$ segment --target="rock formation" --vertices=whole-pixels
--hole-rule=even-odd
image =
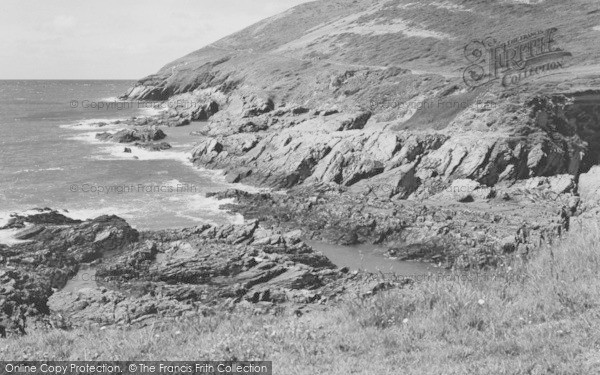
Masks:
[[[10,226],[28,225],[18,237],[32,242],[1,248],[1,309],[11,322],[11,329],[26,330],[29,317],[59,314],[71,324],[143,323],[158,316],[178,316],[245,303],[268,307],[283,305],[301,306],[323,302],[368,286],[366,293],[382,288],[338,269],[302,242],[298,236],[341,244],[374,243],[387,247],[389,258],[429,261],[448,267],[475,268],[495,266],[512,256],[524,256],[573,227],[597,219],[599,196],[600,98],[598,68],[600,46],[594,25],[600,24],[600,14],[594,1],[577,0],[575,5],[561,1],[408,1],[339,0],[310,2],[262,22],[175,61],[137,83],[121,98],[131,100],[165,101],[169,108],[156,116],[129,119],[126,130],[98,134],[97,138],[156,150],[168,148],[160,127],[194,125],[192,160],[199,167],[225,170],[228,181],[272,188],[272,192],[252,194],[237,189],[213,194],[218,198],[235,198],[237,204],[226,206],[251,221],[242,226],[200,227],[177,231],[138,233],[117,217],[106,217],[84,222],[67,222],[55,214],[15,219]],[[509,41],[552,26],[560,59],[556,73],[523,77],[514,85],[503,85],[500,79],[477,87],[467,84],[465,47],[475,40]],[[83,263],[94,263],[98,287],[53,293],[77,273]],[[554,17],[568,11],[571,17]]]
[[[37,327],[49,325],[61,328],[80,325],[145,324],[158,318],[179,317],[191,314],[210,314],[221,309],[233,308],[240,303],[253,306],[260,311],[269,311],[286,306],[299,311],[311,304],[323,304],[344,295],[372,293],[383,288],[402,286],[407,281],[383,282],[371,277],[338,269],[323,255],[315,252],[301,240],[301,232],[295,231],[284,233],[260,227],[258,221],[250,221],[245,224],[216,227],[208,225],[187,229],[139,233],[117,216],[105,216],[83,222],[73,221],[54,211],[46,211],[42,214],[25,217],[17,216],[14,225],[27,225],[27,242],[8,247],[0,244],[0,325],[9,332],[24,333]],[[69,280],[73,282],[92,281],[93,286],[67,289]]]
[[[567,11],[559,1],[531,2],[416,3],[403,0],[385,1],[345,1],[308,3],[260,23],[168,64],[156,74],[140,80],[122,98],[197,104],[176,109],[169,116],[200,122],[193,134],[199,140],[192,152],[192,162],[201,167],[225,170],[227,181],[288,190],[288,195],[230,193],[239,204],[230,208],[250,218],[260,218],[290,230],[300,228],[310,236],[336,243],[372,242],[390,247],[390,256],[435,261],[449,266],[478,267],[500,263],[506,254],[524,254],[563,233],[580,213],[579,177],[599,162],[600,81],[594,71],[600,56],[596,35],[591,28],[572,27],[573,18],[587,21],[599,17],[591,1],[580,1],[580,9],[568,21],[549,18],[549,12]],[[530,76],[513,85],[495,81],[475,87],[462,74],[470,63],[465,57],[465,45],[489,36],[502,43],[537,30],[547,30],[550,23],[560,57],[560,72]],[[499,19],[509,15],[528,29],[507,29]],[[468,31],[456,25],[469,24]],[[441,24],[438,19],[453,19]]]

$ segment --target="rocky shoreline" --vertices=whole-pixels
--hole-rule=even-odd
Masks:
[[[503,258],[516,254],[523,256],[569,229],[571,218],[581,214],[578,180],[597,160],[597,106],[585,104],[593,93],[543,94],[502,93],[498,90],[474,91],[469,97],[470,105],[439,129],[401,130],[399,121],[382,121],[380,115],[367,111],[340,110],[334,106],[304,107],[234,92],[227,95],[215,89],[202,89],[175,97],[179,103],[193,100],[197,108],[171,108],[167,116],[195,121],[195,130],[190,136],[198,141],[190,159],[199,167],[223,170],[228,181],[272,188],[274,193],[250,194],[235,190],[214,194],[218,198],[236,198],[236,204],[226,207],[250,219],[256,219],[287,230],[303,229],[307,239],[316,239],[335,244],[380,244],[389,248],[389,255],[394,258],[434,262],[449,268],[477,268],[501,264]],[[466,98],[449,87],[437,99]],[[147,119],[144,124],[158,126],[167,122],[163,116]],[[483,107],[475,104],[483,101],[495,104]],[[133,90],[144,100],[146,91]],[[196,113],[208,114],[199,123]]]
[[[199,140],[190,157],[197,166],[223,170],[230,183],[242,182],[272,188],[272,192],[252,193],[236,189],[208,194],[218,199],[235,199],[222,207],[245,217],[245,225],[204,226],[178,230],[138,232],[117,216],[106,216],[82,222],[48,209],[26,217],[15,215],[4,229],[20,229],[15,238],[24,242],[10,246],[0,245],[2,333],[23,333],[41,327],[65,328],[86,325],[143,325],[165,318],[174,319],[193,314],[214,314],[223,309],[248,308],[254,313],[301,313],[342,299],[370,295],[387,288],[400,288],[412,283],[408,278],[390,278],[340,269],[302,241],[315,240],[344,245],[377,244],[386,248],[389,259],[429,262],[453,270],[479,270],[501,266],[515,257],[527,258],[539,246],[558,238],[573,225],[594,219],[597,205],[597,167],[584,174],[585,164],[597,157],[593,152],[595,108],[584,107],[587,116],[575,115],[576,104],[560,107],[549,99],[529,100],[530,105],[516,112],[524,122],[518,131],[529,132],[528,138],[519,138],[495,127],[472,138],[456,127],[465,123],[454,122],[446,129],[405,132],[396,130],[394,124],[377,122],[370,113],[296,107],[255,99],[248,100],[231,95],[222,103],[213,98],[193,110],[171,111],[146,119],[134,118],[121,123],[128,127],[113,133],[98,133],[97,139],[161,151],[170,126],[201,120],[200,129],[189,135]],[[86,273],[93,276],[94,286],[65,291],[65,285]],[[565,129],[548,129],[559,121]],[[473,122],[483,121],[481,113]]]
[[[254,313],[293,313],[299,315],[345,297],[371,295],[381,290],[402,287],[411,281],[407,279],[391,280],[338,268],[302,241],[300,231],[282,233],[262,228],[255,219],[240,225],[213,226],[207,225],[187,229],[150,232],[138,232],[117,216],[105,216],[83,222],[70,219],[55,211],[41,209],[39,214],[24,217],[15,215],[9,225],[2,229],[22,228],[17,237],[25,241],[11,246],[0,245],[1,279],[0,296],[2,334],[24,334],[36,329],[53,328],[66,329],[79,326],[144,325],[163,319],[175,319],[196,314],[209,315],[225,310],[245,308]],[[95,285],[73,290],[65,290],[69,282],[91,279]]]
[[[14,216],[3,229],[20,229],[15,238],[23,242],[10,246],[0,245],[2,286],[0,290],[3,334],[22,333],[44,327],[66,328],[85,325],[143,325],[165,318],[174,319],[195,314],[213,314],[222,309],[249,308],[254,313],[301,313],[347,297],[368,296],[385,289],[403,287],[412,283],[409,278],[393,279],[336,268],[328,259],[304,243],[308,239],[346,245],[373,243],[385,246],[391,259],[431,262],[445,268],[472,270],[499,266],[514,256],[527,257],[530,251],[560,236],[575,222],[581,225],[582,218],[594,214],[597,206],[597,172],[595,167],[577,181],[570,175],[532,178],[490,188],[470,179],[456,179],[444,190],[424,200],[405,199],[397,185],[355,183],[350,186],[322,181],[298,184],[285,190],[257,194],[235,189],[208,194],[219,199],[235,198],[235,203],[222,207],[245,216],[245,225],[204,226],[180,230],[138,232],[117,216],[106,216],[82,222],[48,209],[29,216]],[[92,274],[95,286],[73,290],[63,290],[70,281]],[[139,130],[117,132],[126,135]]]
[[[223,171],[228,182],[270,189],[257,194],[235,189],[208,194],[217,199],[235,199],[222,207],[245,217],[245,225],[203,226],[179,230],[139,232],[114,215],[81,222],[48,209],[27,217],[15,215],[4,229],[18,230],[16,244],[0,247],[0,333],[24,333],[37,327],[66,327],[86,325],[141,324],[193,314],[212,314],[225,309],[247,307],[254,313],[300,313],[345,298],[371,295],[383,289],[404,287],[412,281],[401,278],[392,279],[340,269],[303,241],[313,240],[342,245],[375,244],[385,248],[388,259],[427,262],[444,269],[475,271],[494,269],[527,257],[571,229],[596,223],[600,201],[600,95],[595,53],[584,42],[563,55],[573,57],[563,72],[527,78],[517,86],[486,85],[466,87],[462,76],[464,43],[489,32],[488,12],[468,12],[473,35],[406,36],[405,29],[387,33],[389,40],[360,30],[386,24],[400,10],[355,1],[323,12],[324,3],[310,3],[256,25],[177,60],[131,87],[120,100],[166,102],[168,108],[156,115],[114,122],[123,128],[113,133],[99,131],[95,139],[122,144],[126,154],[134,147],[157,152],[169,149],[168,128],[193,125],[188,139],[195,144],[189,159],[198,167]],[[95,277],[91,287],[74,290],[64,287],[87,270]],[[339,20],[349,31],[339,35],[329,27]],[[413,4],[419,17],[437,7]],[[598,39],[588,29],[579,33],[590,40]],[[474,8],[502,6],[485,3]],[[383,23],[369,23],[372,16]]]

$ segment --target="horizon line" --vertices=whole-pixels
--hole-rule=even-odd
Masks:
[[[125,78],[0,78],[0,81],[70,81],[76,81],[91,80],[120,81],[136,81],[141,78],[133,78],[129,79]]]

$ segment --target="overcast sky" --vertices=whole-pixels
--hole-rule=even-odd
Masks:
[[[309,0],[105,0],[101,1],[63,0],[0,0],[0,79],[137,79],[155,72],[164,65],[171,61],[265,18]]]

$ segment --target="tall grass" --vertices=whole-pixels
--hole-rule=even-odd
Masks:
[[[369,298],[352,298],[328,309],[303,315],[258,316],[243,311],[212,317],[202,317],[139,329],[90,328],[71,331],[38,332],[29,336],[0,341],[0,357],[11,359],[67,359],[177,360],[204,359],[273,360],[276,374],[594,374],[600,373],[600,228],[572,234],[559,243],[543,249],[529,262],[514,261],[511,266],[470,277],[456,275],[420,281],[405,289],[386,292]]]

